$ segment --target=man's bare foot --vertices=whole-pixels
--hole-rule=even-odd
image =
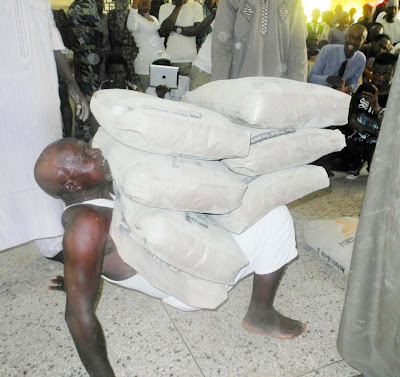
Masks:
[[[254,313],[247,313],[242,322],[243,328],[248,331],[254,333],[261,335],[266,335],[281,339],[292,339],[300,335],[306,329],[306,324],[296,320],[291,319],[282,315],[274,309],[272,309],[263,312],[261,316]]]

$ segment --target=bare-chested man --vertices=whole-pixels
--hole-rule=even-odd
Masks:
[[[81,359],[90,376],[102,377],[115,375],[108,359],[105,340],[100,323],[95,314],[95,303],[102,275],[116,283],[129,281],[140,275],[130,266],[122,260],[109,233],[112,216],[112,206],[106,203],[112,203],[112,177],[110,169],[100,150],[90,148],[85,142],[72,139],[63,139],[48,146],[41,154],[35,165],[35,177],[41,188],[53,197],[62,199],[68,206],[63,215],[62,222],[65,228],[64,241],[64,278],[58,277],[53,282],[52,290],[65,290],[67,297],[65,318]],[[275,271],[267,273],[258,273],[269,269],[259,261],[248,261],[258,266],[251,271],[255,272],[252,295],[249,307],[242,324],[246,330],[256,333],[286,339],[294,338],[303,332],[305,324],[283,316],[274,309],[273,304],[275,293],[285,265],[293,257],[293,253]],[[293,224],[286,207],[280,207],[264,217],[279,229],[286,229],[280,248],[287,248],[287,241],[295,250]],[[279,253],[275,254],[285,255],[285,250]]]

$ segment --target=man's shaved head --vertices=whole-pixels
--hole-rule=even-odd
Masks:
[[[63,186],[68,179],[68,172],[60,162],[60,160],[68,151],[70,144],[76,144],[78,140],[71,138],[66,138],[55,142],[47,146],[40,155],[35,164],[34,171],[35,180],[42,189],[51,196],[58,198],[62,198]]]
[[[48,194],[56,198],[63,198],[66,193],[75,193],[87,189],[91,189],[99,185],[112,180],[110,169],[100,150],[90,148],[85,142],[72,138],[66,138],[55,142],[46,147],[40,155],[34,167],[34,175],[37,183]]]

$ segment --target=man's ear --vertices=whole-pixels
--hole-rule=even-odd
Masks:
[[[77,183],[77,182],[73,180],[69,180],[63,185],[65,192],[67,192],[72,193],[80,191],[82,188],[82,186]]]

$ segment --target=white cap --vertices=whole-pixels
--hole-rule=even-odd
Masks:
[[[168,60],[170,63],[171,59],[170,56],[167,54],[165,50],[159,50],[155,55],[153,62],[154,63],[159,62],[157,61]]]
[[[387,7],[397,7],[398,5],[398,0],[388,0],[386,6]]]

